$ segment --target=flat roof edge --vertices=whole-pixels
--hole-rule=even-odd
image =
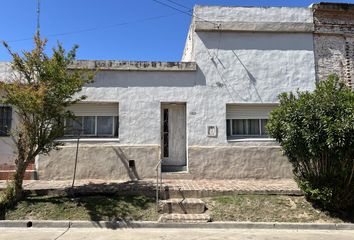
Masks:
[[[202,31],[227,31],[250,32],[295,32],[293,33],[299,32],[303,33],[310,32],[314,31],[314,23],[298,22],[243,22],[235,21],[223,22],[217,21],[213,22],[197,21],[195,23],[195,32]]]
[[[252,8],[267,9],[271,8],[278,9],[282,8],[297,9],[307,9],[310,7],[294,6],[275,6],[267,5],[255,6],[249,5],[249,6],[231,5],[203,5],[197,4],[193,6],[196,8]]]
[[[108,71],[196,71],[197,67],[195,62],[171,62],[149,61],[129,61],[107,60],[76,60],[68,67],[71,69],[95,69],[103,71],[103,70]]]

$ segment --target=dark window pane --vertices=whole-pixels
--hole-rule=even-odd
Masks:
[[[119,136],[119,118],[120,117],[116,116],[114,118],[115,123],[113,124],[115,124],[114,127],[115,125],[114,136],[117,137]]]
[[[98,116],[97,119],[97,135],[103,135],[105,136],[109,135],[113,135],[113,117],[111,116]]]
[[[269,134],[265,126],[266,126],[266,125],[268,121],[268,119],[261,119],[261,131],[262,135],[268,136]]]
[[[65,135],[76,135],[74,136],[81,134],[82,128],[83,127],[82,122],[82,117],[77,117],[74,119],[66,119],[66,122]]]
[[[84,121],[83,134],[86,135],[95,135],[95,117],[93,116],[87,116],[83,117]]]
[[[232,131],[233,135],[247,135],[247,126],[246,124],[247,120],[243,119],[235,119],[233,120],[232,121]]]
[[[259,124],[259,120],[257,119],[248,119],[248,135],[260,135]]]
[[[230,125],[231,124],[229,119],[227,119],[226,122],[226,130],[227,136],[231,136],[231,132]]]

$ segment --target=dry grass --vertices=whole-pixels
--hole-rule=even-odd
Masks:
[[[141,196],[131,196],[127,197],[119,196],[90,196],[77,198],[73,200],[69,198],[65,197],[46,196],[42,197],[37,196],[35,197],[30,197],[25,200],[18,203],[16,207],[10,210],[6,214],[6,220],[13,220],[29,219],[34,220],[90,220],[94,221],[107,220],[124,220],[128,221],[133,220],[157,220],[158,216],[155,210],[154,199]]]
[[[11,220],[31,219],[32,220],[90,220],[94,221],[105,220],[122,220],[129,221],[134,220],[155,221],[159,218],[155,210],[154,199],[141,196],[99,196],[91,196],[81,197],[74,200],[67,197],[51,196],[37,196],[29,197],[25,200],[20,202],[17,206],[6,213],[6,219]],[[236,196],[226,196],[203,199],[206,203],[213,221],[240,221],[263,222],[300,222],[323,223],[330,222],[339,223],[344,221],[339,218],[333,217],[327,213],[313,207],[304,197],[292,196],[250,195],[238,195]]]
[[[239,195],[235,196],[227,196],[204,199],[209,209],[209,213],[214,221],[240,221],[263,222],[300,222],[323,223],[331,222],[332,223],[338,223],[343,222],[340,218],[332,217],[327,213],[313,207],[304,197],[294,196],[284,196],[262,195]]]

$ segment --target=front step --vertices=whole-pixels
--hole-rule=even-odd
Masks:
[[[180,199],[176,198],[172,198],[170,199],[161,201],[161,211],[164,213],[169,213],[190,214],[200,214],[204,213],[206,208],[205,203],[200,199],[194,198]]]
[[[165,179],[175,179],[173,180],[178,179],[189,180],[193,179],[193,175],[188,172],[184,171],[180,172],[162,172],[162,178]]]
[[[158,221],[161,222],[171,222],[190,223],[199,223],[210,222],[211,220],[210,216],[207,214],[164,214],[162,215],[161,215]]]

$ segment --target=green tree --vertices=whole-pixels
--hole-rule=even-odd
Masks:
[[[13,107],[18,118],[18,122],[15,127],[10,133],[13,137],[17,150],[17,156],[15,161],[16,169],[13,180],[8,189],[3,197],[3,205],[7,203],[13,203],[21,199],[23,194],[22,187],[25,171],[29,164],[34,162],[36,156],[40,154],[47,154],[53,149],[57,149],[61,143],[56,140],[64,135],[64,128],[63,119],[73,117],[72,112],[65,110],[68,106],[85,98],[85,96],[77,96],[84,85],[91,82],[94,75],[92,71],[75,69],[70,69],[69,66],[75,59],[76,51],[78,47],[74,46],[70,51],[66,52],[60,43],[52,49],[52,53],[49,57],[45,51],[47,40],[42,40],[38,33],[34,38],[35,48],[31,51],[22,51],[21,54],[13,52],[5,42],[3,43],[6,48],[12,57],[11,65],[14,77],[5,82],[0,83],[0,90],[1,94],[0,101]]]
[[[317,84],[314,92],[306,92],[284,93],[279,96],[280,106],[271,112],[269,121],[267,125],[270,135],[276,139],[280,144],[285,154],[292,164],[295,178],[299,186],[308,198],[321,204],[325,208],[334,210],[347,209],[354,206],[354,93],[337,76],[332,75],[326,81],[322,81]]]

